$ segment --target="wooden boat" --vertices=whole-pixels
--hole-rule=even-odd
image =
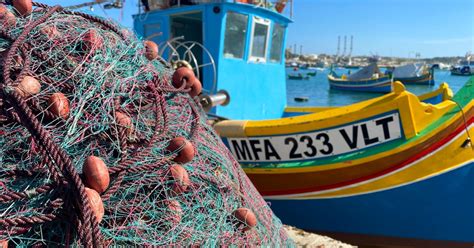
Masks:
[[[467,53],[464,59],[460,60],[458,64],[454,66],[450,69],[452,75],[467,76],[469,76],[474,75],[474,55],[470,53]]]
[[[435,81],[434,80],[434,74],[433,70],[424,64],[412,63],[401,66],[395,68],[392,73],[393,79],[395,81],[399,81],[405,84],[417,84],[430,85],[434,85]]]
[[[377,98],[348,106],[329,109],[289,118],[259,121],[220,121],[215,127],[227,145],[243,166],[247,174],[263,196],[270,201],[272,208],[284,223],[315,231],[336,234],[354,234],[412,239],[445,241],[474,242],[474,199],[474,151],[469,137],[474,135],[474,80],[470,80],[452,99],[440,98],[439,93],[435,98],[444,100],[436,104],[425,103],[409,92],[399,83],[394,84],[394,92]]]
[[[309,76],[316,76],[317,75],[317,71],[313,71],[311,72],[307,72],[306,75]]]
[[[356,65],[344,65],[344,68],[349,69],[360,69],[360,66]]]
[[[451,71],[451,75],[464,76],[469,76],[474,75],[474,69],[472,71],[471,68],[474,68],[474,66],[473,67],[467,66],[457,66],[452,68],[451,67],[450,73]]]
[[[226,2],[201,4],[148,12],[136,15],[134,24],[137,33],[160,43],[160,53],[166,61],[193,50],[191,65],[199,73],[205,93],[197,98],[217,122],[214,126],[229,149],[229,153],[238,159],[261,194],[270,201],[272,210],[287,224],[314,231],[360,234],[375,236],[468,242],[474,242],[474,199],[473,151],[466,130],[473,133],[473,81],[469,82],[451,99],[450,89],[445,85],[434,92],[418,97],[406,91],[401,83],[393,83],[393,92],[377,98],[347,106],[324,109],[286,108],[286,79],[284,53],[286,29],[291,20],[278,12],[246,4]],[[192,43],[181,42],[169,49],[173,35],[186,34]],[[213,62],[215,67],[202,66]],[[383,87],[392,89],[392,82]],[[222,144],[216,139],[216,145]]]
[[[392,78],[388,75],[381,73],[376,64],[377,63],[373,63],[352,74],[347,76],[346,75],[338,76],[332,69],[328,76],[328,79],[331,89],[346,90],[353,91],[376,92],[386,93],[392,91]]]
[[[300,80],[309,79],[309,77],[307,74],[306,76],[300,73],[296,74],[292,74],[288,75],[288,79],[295,80]]]

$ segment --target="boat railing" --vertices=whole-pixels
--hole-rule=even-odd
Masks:
[[[143,0],[139,2],[139,10],[141,13],[144,9],[145,12],[154,10],[171,8],[172,7],[180,7],[184,6],[193,5],[215,3],[234,3],[254,5],[260,7],[272,10],[282,14],[287,15],[291,18],[293,17],[293,0]],[[289,6],[289,9],[286,7]]]

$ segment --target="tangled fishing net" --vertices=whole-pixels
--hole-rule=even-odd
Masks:
[[[274,215],[206,121],[205,116],[195,98],[197,85],[188,84],[196,79],[181,77],[182,85],[173,84],[173,72],[156,59],[150,61],[145,45],[130,32],[102,19],[36,3],[32,12],[20,4],[29,1],[13,0],[13,6],[0,4],[0,107],[0,244],[12,246],[53,246],[168,245],[184,246],[195,245],[286,245],[290,244],[280,222]]]

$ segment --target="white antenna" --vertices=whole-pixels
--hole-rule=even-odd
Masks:
[[[340,49],[340,38],[342,37],[338,36],[338,42],[337,49],[336,58],[339,57]]]

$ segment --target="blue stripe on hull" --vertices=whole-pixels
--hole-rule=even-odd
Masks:
[[[474,242],[474,162],[460,168],[432,178],[416,183],[389,190],[369,194],[350,197],[327,199],[303,200],[271,200],[271,207],[277,216],[286,224],[309,230],[351,233],[434,240],[446,240],[453,241]]]

